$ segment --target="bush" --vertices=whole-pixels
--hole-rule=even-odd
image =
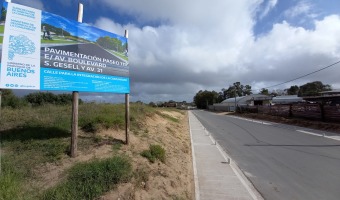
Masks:
[[[129,160],[125,157],[116,156],[105,160],[98,160],[86,163],[81,163],[76,165],[69,170],[67,180],[53,188],[46,191],[42,199],[50,200],[51,199],[94,199],[99,196],[113,188],[115,184],[122,182],[127,181],[131,178],[132,170],[132,166]]]
[[[157,159],[164,163],[165,161],[165,149],[163,148],[159,145],[150,145],[149,150],[144,150],[141,154],[141,156],[146,157],[150,162],[154,163],[156,159]]]
[[[17,108],[21,108],[27,104],[24,100],[14,95],[14,93],[10,90],[5,89],[1,91],[0,91],[2,94],[2,100],[1,107],[6,107]]]

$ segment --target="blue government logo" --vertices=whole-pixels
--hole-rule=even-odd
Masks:
[[[23,35],[20,35],[16,36],[10,35],[9,38],[9,42],[8,59],[12,61],[15,55],[15,54],[22,55],[26,55],[34,53],[36,49],[35,46],[34,42],[30,40],[27,36]]]

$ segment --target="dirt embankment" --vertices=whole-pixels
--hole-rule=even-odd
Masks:
[[[134,172],[131,181],[119,185],[113,190],[100,197],[100,199],[107,200],[118,200],[133,199],[137,200],[150,199],[194,199],[194,187],[191,148],[187,112],[168,111],[164,110],[159,113],[147,116],[144,122],[140,124],[140,130],[136,130],[130,133],[130,145],[120,145],[118,148],[104,142],[96,146],[91,146],[85,149],[80,149],[79,154],[76,159],[65,157],[62,162],[56,165],[46,165],[37,170],[41,171],[40,184],[43,188],[50,187],[58,183],[64,176],[63,172],[69,168],[76,162],[82,162],[97,158],[104,158],[109,157],[113,154],[127,155],[132,160]],[[152,163],[140,154],[143,150],[148,149],[150,144],[157,144],[162,146],[166,151],[166,159],[165,163],[158,161]],[[101,138],[113,138],[119,141],[125,141],[125,131],[105,130],[100,132],[97,136]]]

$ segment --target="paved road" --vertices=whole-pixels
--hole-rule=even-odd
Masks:
[[[262,124],[204,111],[197,110],[193,112],[201,122],[231,157],[250,180],[265,199],[274,200],[282,199],[315,200],[325,199],[330,200],[336,200],[340,199],[340,141],[299,132],[294,129],[297,127],[285,126],[279,126],[271,124]],[[298,129],[303,131],[303,127]]]

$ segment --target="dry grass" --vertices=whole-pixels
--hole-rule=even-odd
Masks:
[[[63,106],[47,105],[40,107],[26,107],[19,109],[12,109],[6,108],[2,110],[2,118],[0,122],[1,145],[3,154],[2,158],[9,164],[2,169],[8,172],[2,174],[0,182],[6,180],[7,185],[2,185],[1,191],[11,191],[10,188],[17,189],[21,192],[8,193],[4,192],[0,198],[6,195],[21,195],[20,197],[12,196],[12,199],[19,199],[23,196],[27,199],[41,199],[45,190],[54,191],[53,187],[61,187],[60,184],[70,176],[69,170],[79,163],[108,159],[118,155],[128,157],[132,163],[133,175],[129,182],[116,184],[113,190],[102,195],[101,199],[193,199],[192,168],[191,161],[190,140],[188,132],[187,115],[183,111],[154,108],[138,104],[132,104],[130,108],[131,122],[130,145],[124,145],[125,138],[123,129],[124,119],[124,105],[98,104],[84,104],[79,107],[79,125],[80,131],[78,139],[78,155],[75,159],[68,156],[70,137],[71,106]],[[157,161],[151,163],[145,158],[140,155],[143,150],[148,149],[151,144],[161,146],[164,150],[165,162]]]

